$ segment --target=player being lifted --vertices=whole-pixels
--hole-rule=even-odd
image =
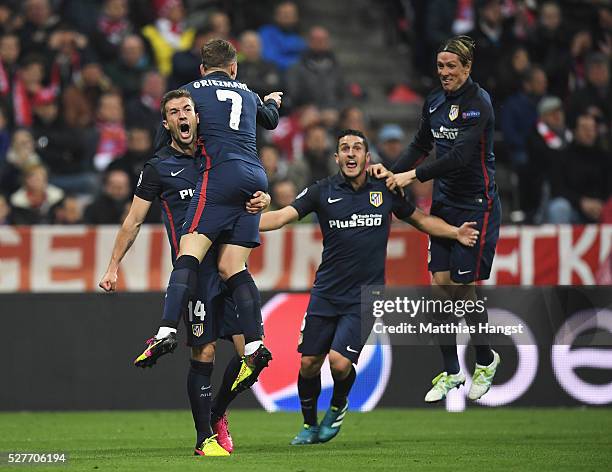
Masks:
[[[240,329],[245,339],[244,356],[233,387],[240,389],[248,388],[255,382],[259,373],[273,357],[263,344],[262,322],[259,292],[246,266],[246,261],[252,249],[260,244],[258,228],[260,214],[251,214],[244,209],[244,202],[258,192],[267,190],[267,177],[256,150],[256,128],[258,124],[267,129],[274,129],[278,123],[282,92],[273,92],[264,98],[264,102],[244,84],[235,80],[238,65],[236,49],[229,42],[221,39],[213,39],[203,46],[200,70],[203,77],[182,87],[191,93],[201,125],[198,129],[202,147],[202,163],[196,189],[185,218],[178,254],[167,288],[162,321],[158,331],[143,354],[136,361],[149,357],[156,358],[170,352],[179,319],[198,283],[198,267],[213,244],[219,243],[218,270],[230,293],[237,311]]]
[[[130,210],[120,229],[115,241],[108,269],[101,279],[99,286],[109,293],[116,290],[119,265],[136,238],[154,199],[159,198],[163,212],[163,218],[171,248],[172,260],[176,260],[178,237],[198,177],[199,163],[196,152],[197,117],[194,103],[188,91],[174,90],[165,94],[161,102],[163,125],[169,132],[172,143],[164,146],[145,164],[138,183]],[[211,419],[211,375],[214,363],[215,342],[220,335],[233,338],[238,354],[242,354],[244,345],[231,300],[227,298],[217,270],[216,247],[209,253],[200,266],[200,276],[197,290],[184,317],[184,321],[187,328],[187,343],[191,348],[190,370],[188,376],[188,393],[197,434],[196,453],[203,455],[226,455],[233,450],[232,440],[228,430],[225,409],[238,393],[232,386],[241,364],[241,357],[235,357],[228,363],[221,386],[213,402]],[[268,194],[259,193],[247,202],[247,210],[253,213],[263,210],[269,202]],[[139,364],[143,367],[152,365],[156,360],[148,357]]]
[[[424,232],[471,246],[477,241],[478,232],[471,227],[475,223],[464,223],[459,227],[449,225],[439,218],[423,214],[402,197],[388,190],[384,182],[368,176],[365,170],[370,160],[367,138],[360,131],[344,130],[338,137],[335,159],[339,167],[339,174],[319,181],[302,191],[291,205],[261,215],[260,231],[268,231],[278,229],[311,213],[316,212],[323,236],[323,252],[304,321],[298,349],[302,356],[298,380],[298,389],[304,420],[304,426],[290,444],[298,445],[329,441],[338,434],[348,407],[347,397],[355,379],[355,367],[362,349],[360,303],[362,285],[384,285],[386,251],[392,213]],[[321,390],[320,369],[327,356],[334,381],[331,404],[319,426],[317,418],[317,400]]]
[[[407,150],[397,161],[391,174],[380,163],[372,167],[372,173],[381,178],[386,178],[389,188],[406,187],[416,180],[424,182],[435,178],[431,213],[452,224],[467,220],[476,222],[481,235],[475,246],[467,248],[453,242],[434,236],[430,237],[430,256],[429,269],[432,274],[432,284],[444,297],[475,299],[475,282],[489,278],[498,238],[501,218],[501,206],[495,182],[495,157],[493,151],[494,129],[494,114],[489,94],[470,78],[475,42],[467,36],[458,36],[445,41],[437,51],[437,70],[441,85],[429,94],[423,106],[420,128]],[[455,334],[443,334],[438,337],[445,370],[433,379],[433,386],[425,396],[425,402],[435,402],[444,399],[450,390],[465,383],[465,375],[460,372]],[[473,339],[476,352],[476,364],[468,397],[476,401],[490,389],[500,358],[491,348],[486,334],[474,334]],[[465,316],[468,323],[484,323],[488,321],[486,309],[482,315]],[[435,142],[436,161],[414,166],[431,151]]]

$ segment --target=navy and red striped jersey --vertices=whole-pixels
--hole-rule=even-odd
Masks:
[[[199,172],[199,158],[184,154],[170,146],[166,145],[157,151],[153,157],[146,162],[141,173],[135,193],[138,197],[151,202],[158,197],[161,203],[163,220],[171,246],[173,262],[178,252],[180,238],[182,233],[182,227],[190,201],[193,195]]]
[[[406,152],[401,155],[393,169],[394,172],[403,172],[408,170],[429,154],[435,144],[436,160],[416,166],[417,179],[422,182],[434,179],[433,201],[460,208],[477,209],[490,209],[497,193],[495,181],[495,156],[493,150],[494,128],[494,112],[489,94],[470,78],[456,91],[446,94],[440,86],[427,96],[423,107],[420,126],[412,142]]]

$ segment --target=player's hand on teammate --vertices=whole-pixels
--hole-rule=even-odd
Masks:
[[[117,286],[117,282],[118,276],[116,271],[107,271],[100,280],[99,285],[100,288],[107,292],[112,292],[116,290]]]
[[[280,108],[281,107],[283,92],[277,91],[269,94],[264,97],[264,103],[270,99],[274,100],[278,108]]]
[[[402,189],[407,186],[413,183],[416,179],[416,170],[409,170],[411,171],[400,173],[393,174],[386,178],[386,185],[389,190],[394,191],[398,189]]]
[[[252,214],[256,214],[261,212],[265,210],[269,206],[271,202],[271,198],[269,194],[261,191],[257,191],[253,196],[246,204],[246,211]]]
[[[458,228],[457,233],[457,239],[461,244],[469,247],[473,247],[476,243],[479,235],[479,231],[475,227],[477,224],[477,222],[465,222]]]
[[[369,175],[379,179],[385,179],[393,175],[393,173],[387,169],[383,164],[377,163],[378,164],[373,164],[368,167],[367,171]]]

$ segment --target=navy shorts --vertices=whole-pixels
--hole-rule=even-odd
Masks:
[[[199,271],[198,282],[198,296],[190,301],[187,310],[184,314],[184,321],[187,333],[187,345],[195,347],[204,345],[215,341],[220,338],[231,340],[231,335],[241,334],[234,302],[217,272],[205,269]]]
[[[479,280],[485,280],[489,278],[498,239],[501,220],[501,205],[498,197],[496,197],[489,211],[453,207],[434,203],[431,209],[431,215],[437,216],[450,224],[458,227],[465,222],[475,221],[480,234],[477,244],[473,247],[462,246],[458,241],[430,236],[429,251],[429,271],[433,273],[438,272],[450,271],[450,277],[454,282],[466,284]]]
[[[360,303],[336,303],[312,294],[302,326],[298,344],[298,351],[303,355],[310,356],[326,354],[332,349],[347,358],[353,363],[357,365],[359,356],[364,346],[361,335],[361,326]]]
[[[260,245],[259,228],[260,214],[254,215],[247,212],[245,208],[246,203],[256,191],[266,192],[268,185],[266,173],[262,167],[237,159],[222,162],[201,173],[183,225],[183,233],[197,232],[205,235],[213,242],[217,240],[221,243],[232,244],[247,247],[255,247]]]

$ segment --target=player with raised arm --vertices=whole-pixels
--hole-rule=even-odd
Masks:
[[[198,182],[186,216],[177,257],[167,290],[162,320],[153,346],[149,351],[156,358],[168,352],[162,348],[164,339],[175,333],[179,319],[198,283],[198,266],[214,243],[219,243],[218,268],[235,304],[241,331],[245,338],[245,350],[240,369],[231,390],[242,390],[250,387],[272,358],[271,354],[263,344],[263,333],[259,292],[246,266],[250,251],[260,243],[258,230],[259,216],[246,212],[244,202],[256,192],[267,190],[267,177],[256,150],[256,125],[272,130],[278,123],[282,92],[272,92],[262,100],[244,84],[235,80],[238,66],[236,49],[229,42],[221,39],[213,39],[202,47],[201,78],[182,87],[192,94],[200,120],[199,137],[202,144],[202,162]]]
[[[475,247],[466,247],[434,236],[430,237],[430,256],[429,269],[432,274],[432,285],[446,296],[452,298],[476,298],[475,282],[489,278],[498,238],[501,219],[501,206],[495,182],[495,157],[493,152],[494,130],[494,114],[489,94],[470,78],[475,42],[467,36],[458,36],[445,41],[437,51],[437,70],[441,85],[429,94],[424,103],[420,126],[411,144],[395,164],[392,173],[379,164],[371,167],[373,174],[386,180],[390,189],[406,187],[416,180],[423,182],[434,179],[434,189],[431,213],[452,224],[465,220],[476,221],[481,235]],[[465,375],[461,372],[457,354],[456,335],[450,334],[438,335],[444,363],[444,371],[434,378],[432,387],[425,396],[425,402],[435,402],[444,399],[450,390],[465,384]],[[476,364],[468,396],[472,400],[477,400],[489,390],[501,359],[490,347],[487,335],[477,333],[473,337],[476,353]],[[466,315],[466,321],[473,324],[489,322],[486,310],[479,317]],[[435,143],[436,161],[413,166],[430,153]]]
[[[358,130],[344,130],[338,137],[335,159],[339,167],[339,173],[315,183],[302,191],[291,205],[261,215],[260,232],[278,229],[311,213],[316,212],[323,236],[323,248],[322,261],[317,271],[302,329],[298,351],[302,354],[298,382],[298,389],[304,420],[304,426],[290,444],[299,445],[329,441],[338,434],[348,407],[347,398],[356,376],[353,364],[357,364],[364,342],[361,337],[361,315],[360,302],[362,285],[384,285],[386,252],[392,213],[424,232],[471,246],[477,241],[478,233],[469,221],[459,227],[450,225],[439,218],[424,214],[403,198],[387,189],[384,182],[368,176],[365,169],[370,160],[367,138]],[[334,383],[330,408],[319,426],[317,418],[317,400],[321,390],[320,369],[328,356]]]
[[[173,90],[164,95],[161,102],[163,125],[169,132],[172,143],[161,147],[145,165],[141,174],[129,212],[117,235],[108,268],[98,285],[107,292],[116,291],[119,265],[136,238],[153,201],[158,198],[161,204],[173,262],[176,258],[178,235],[197,181],[199,166],[196,147],[197,117],[194,104],[189,92],[182,90]],[[214,248],[200,266],[199,287],[183,317],[187,328],[187,343],[191,348],[190,370],[188,376],[188,392],[197,433],[196,453],[203,455],[226,455],[219,445],[229,453],[234,447],[228,430],[225,409],[238,393],[230,389],[241,364],[241,357],[233,357],[227,366],[221,386],[211,408],[210,378],[214,364],[215,342],[221,334],[233,340],[240,356],[244,347],[244,340],[237,325],[236,313],[217,272],[216,253]],[[261,212],[269,203],[269,195],[258,192],[247,204],[247,210],[253,213]],[[172,335],[164,339],[164,348],[173,351],[176,346],[176,337]],[[146,356],[140,367],[150,366],[156,360]]]

